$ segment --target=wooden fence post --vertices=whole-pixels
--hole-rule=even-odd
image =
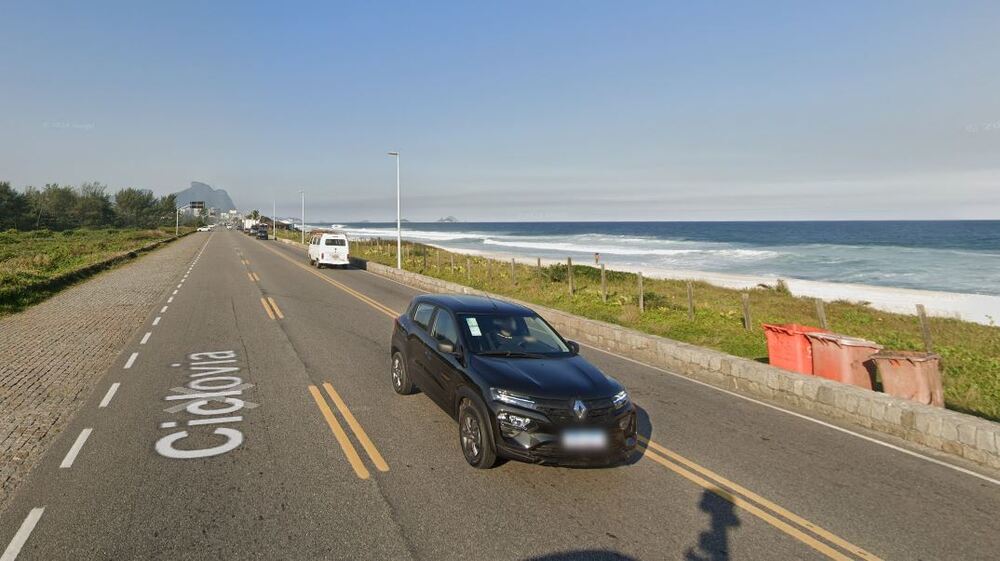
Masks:
[[[643,276],[642,272],[638,272],[638,280],[639,302],[639,309],[640,313],[644,313],[644,299],[643,280]]]
[[[815,303],[816,311],[820,326],[823,329],[828,329],[828,324],[826,315],[825,310],[825,304],[823,300],[819,298],[815,298]]]
[[[607,302],[607,290],[606,277],[605,264],[601,263],[601,286],[602,302],[605,303]]]
[[[573,272],[572,259],[568,257],[567,260],[567,274],[569,293],[572,296],[574,293]]]
[[[436,259],[435,268],[436,271],[440,271],[440,250],[436,249],[435,252]]]
[[[750,312],[749,293],[742,293],[741,296],[744,325],[746,330],[750,330],[752,323]]]
[[[422,267],[421,272],[422,272],[426,271],[427,267],[427,249],[423,248],[421,252],[422,254]]]
[[[933,345],[930,327],[925,308],[923,304],[917,304],[916,307],[917,313],[920,323],[925,352],[929,353],[933,352]]]
[[[449,255],[450,259],[450,269],[452,274],[454,274],[455,270],[454,257],[453,253]]]
[[[693,288],[693,284],[691,281],[687,281],[687,294],[688,316],[689,321],[694,321],[694,309]]]
[[[516,262],[515,258],[511,258],[511,280],[512,284],[516,285],[517,284],[515,266],[516,268]]]
[[[542,258],[538,257],[536,263],[536,277],[540,284],[541,283],[542,277],[541,259]]]
[[[466,257],[466,277],[467,283],[471,283],[471,259],[468,257]]]

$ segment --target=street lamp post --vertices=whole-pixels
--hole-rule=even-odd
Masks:
[[[301,196],[301,237],[301,243],[304,244],[304,229],[305,225],[304,216],[304,190],[300,190],[299,192]]]
[[[191,207],[189,203],[180,207],[176,207],[175,216],[175,238],[178,234],[179,230],[179,214],[181,210]]]
[[[272,204],[272,221],[273,239],[275,240],[277,239],[276,228],[277,230],[276,223],[276,219],[275,215],[276,211],[276,200],[273,199]]]
[[[395,158],[396,164],[396,175],[397,215],[397,269],[402,269],[401,238],[401,214],[400,191],[400,165],[399,161],[400,157],[399,152],[388,152],[389,155]]]

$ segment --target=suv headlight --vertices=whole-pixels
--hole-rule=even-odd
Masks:
[[[494,388],[489,389],[493,400],[512,405],[525,408],[534,409],[535,407],[535,401],[527,397],[514,394],[502,389]]]
[[[628,404],[630,400],[628,392],[625,390],[623,390],[618,393],[612,398],[614,408],[619,409],[623,407]]]

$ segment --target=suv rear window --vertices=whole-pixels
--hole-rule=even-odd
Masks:
[[[346,240],[339,238],[327,238],[325,241],[325,245],[330,246],[346,246]]]

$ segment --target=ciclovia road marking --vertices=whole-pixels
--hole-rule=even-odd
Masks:
[[[26,542],[44,512],[44,507],[38,507],[32,509],[1,556],[0,561],[15,561],[21,549]]]
[[[80,451],[92,432],[92,428],[84,428],[81,432],[67,454],[64,458],[59,467],[62,468],[70,468],[73,464]]]
[[[130,369],[134,363],[137,358],[139,353],[137,352],[133,352],[127,361],[124,366],[124,369]]]
[[[110,403],[117,391],[121,383],[116,382],[111,385],[109,389],[99,404],[99,408],[106,408]]]
[[[199,459],[225,454],[239,447],[245,438],[238,425],[243,419],[242,415],[232,415],[238,411],[255,408],[257,404],[245,401],[238,396],[242,396],[243,390],[252,386],[235,374],[240,372],[235,350],[198,352],[188,355],[188,368],[190,381],[183,387],[172,388],[175,393],[165,396],[167,402],[185,401],[164,409],[166,413],[177,414],[183,411],[196,417],[182,423],[188,427],[208,427],[189,430],[181,428],[159,438],[153,448],[162,456],[173,459]],[[161,421],[159,429],[175,429],[181,427],[181,421]],[[206,438],[207,433],[223,439],[217,444],[218,439]],[[192,437],[195,445],[182,443]],[[220,403],[224,406],[208,406],[212,403]],[[229,425],[224,427],[212,427],[215,425]],[[204,446],[205,442],[216,445]]]

